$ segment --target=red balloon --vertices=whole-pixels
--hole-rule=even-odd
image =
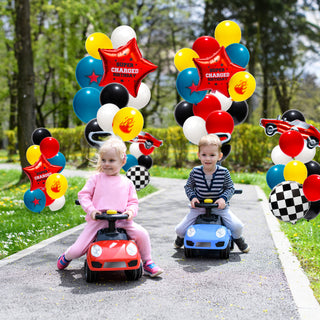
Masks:
[[[215,96],[211,94],[207,94],[204,98],[203,100],[198,103],[193,105],[193,112],[195,116],[198,116],[206,120],[209,114],[214,111],[221,110],[221,104],[218,98]]]
[[[245,69],[231,62],[230,58],[228,56],[224,47],[220,47],[220,49],[214,53],[211,57],[205,58],[193,58],[194,62],[198,70],[200,80],[197,87],[197,91],[208,90],[218,91],[227,97],[230,97],[229,93],[228,88],[229,81],[234,74],[241,71],[245,71]]]
[[[217,40],[214,38],[210,36],[204,36],[197,38],[193,44],[192,49],[198,54],[200,58],[207,58],[211,56],[218,50],[219,50],[220,46]]]
[[[214,111],[208,115],[206,122],[206,128],[208,133],[232,133],[234,128],[234,121],[231,115],[225,111],[221,110],[222,111]]]
[[[98,49],[100,55],[103,63],[104,73],[99,85],[100,86],[104,86],[111,83],[119,83],[123,85],[133,97],[137,97],[138,92],[142,79],[149,73],[154,71],[157,67],[149,61],[143,58],[139,49],[135,38],[132,38],[127,44],[116,49]]]
[[[287,155],[291,157],[294,157],[300,154],[303,149],[304,145],[304,139],[301,134],[301,133],[295,130],[289,130],[283,133],[282,133],[279,139],[279,145],[281,150]]]
[[[308,176],[305,180],[303,184],[303,191],[306,198],[310,201],[319,201],[320,199],[320,175],[313,174],[313,175]]]
[[[55,156],[59,151],[59,143],[55,138],[51,137],[45,137],[40,143],[40,148],[41,154],[42,154],[47,158],[51,158]]]

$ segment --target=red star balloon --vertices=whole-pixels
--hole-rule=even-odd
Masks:
[[[123,85],[133,97],[137,97],[138,90],[142,80],[146,75],[154,71],[158,67],[142,57],[135,38],[132,38],[127,44],[116,49],[98,49],[103,63],[104,73],[99,85],[104,86],[110,83],[119,83]]]
[[[240,71],[244,71],[245,69],[231,62],[230,58],[228,56],[224,47],[222,46],[219,50],[214,53],[211,57],[207,58],[195,58],[193,59],[197,67],[200,79],[199,83],[197,87],[197,91],[208,90],[218,91],[224,95],[228,97],[230,96],[228,90],[228,84],[231,77],[236,73]]]
[[[31,183],[30,190],[32,191],[36,189],[40,189],[46,193],[45,190],[45,184],[47,179],[51,174],[55,173],[59,173],[63,168],[63,167],[55,165],[53,165],[42,155],[41,154],[38,161],[32,165],[28,167],[23,168],[23,170],[27,175],[29,178]]]

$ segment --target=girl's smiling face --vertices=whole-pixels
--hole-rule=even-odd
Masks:
[[[200,150],[198,153],[198,157],[201,162],[203,166],[204,171],[208,173],[213,173],[216,169],[216,163],[222,159],[223,154],[219,151],[218,146],[214,145],[204,145],[206,146],[201,146]]]
[[[121,159],[118,152],[114,148],[110,148],[105,152],[101,154],[101,166],[102,170],[106,175],[113,176],[119,175],[122,167],[125,163],[126,162],[126,158],[125,157]]]

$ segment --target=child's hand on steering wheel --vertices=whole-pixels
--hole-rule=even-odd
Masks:
[[[218,204],[218,209],[224,209],[226,207],[226,203],[224,199],[222,198],[220,198],[216,200],[215,203]]]
[[[127,214],[128,215],[128,219],[127,220],[129,221],[133,219],[134,217],[134,215],[132,211],[130,210],[126,210],[128,211],[123,212],[123,214]]]
[[[100,215],[102,213],[100,211],[96,210],[95,210],[91,212],[90,215],[93,220],[96,220],[96,215]]]

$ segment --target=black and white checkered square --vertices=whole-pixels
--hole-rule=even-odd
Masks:
[[[148,185],[150,181],[150,176],[149,172],[145,167],[140,165],[137,165],[132,167],[127,171],[126,176],[134,183],[136,190],[138,190],[142,189]]]
[[[274,216],[283,221],[288,222],[294,223],[298,220],[304,217],[304,216],[308,211],[310,206],[309,202],[304,195],[302,185],[294,181],[284,181],[275,186],[271,192],[269,196],[269,206]]]

